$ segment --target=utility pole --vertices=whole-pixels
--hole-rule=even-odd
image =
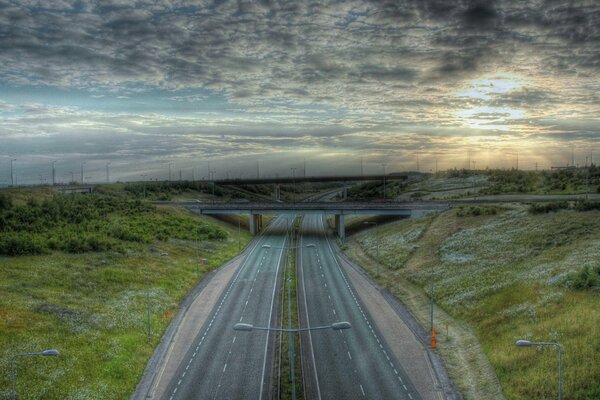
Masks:
[[[82,161],[84,162],[81,162],[81,183],[83,186],[84,182],[84,166],[86,163],[86,161]]]
[[[467,167],[470,171],[471,165],[471,157],[470,150],[468,150],[467,153],[468,163],[468,167]]]
[[[147,174],[142,174],[141,177],[142,175],[143,183],[143,197],[146,198],[146,178]]]
[[[52,164],[52,186],[55,186],[56,184],[56,171],[55,164],[56,166],[56,161],[53,161]]]
[[[259,167],[259,163],[258,159],[256,163],[257,179],[261,178],[260,177],[260,171]]]
[[[516,169],[519,170],[519,154],[517,150],[516,157]]]
[[[15,187],[15,180],[14,169],[13,162],[17,160],[16,159],[12,159],[10,160],[11,168],[11,186]]]
[[[306,158],[304,158],[303,173],[303,177],[307,178],[306,177]]]
[[[363,169],[363,157],[361,157],[361,169],[360,167],[361,176],[364,176]]]
[[[172,179],[172,162],[170,162],[168,163],[169,171],[169,181],[173,180]]]
[[[386,199],[386,163],[384,163],[380,164],[383,166],[383,184],[384,182],[383,188],[384,202]]]
[[[574,146],[572,146],[572,161],[571,166],[574,167],[575,165],[575,161]]]
[[[109,184],[110,182],[110,173],[109,169],[110,163],[111,162],[106,163],[106,183]]]

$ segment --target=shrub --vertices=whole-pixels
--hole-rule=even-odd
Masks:
[[[38,236],[32,234],[20,232],[12,232],[10,233],[2,234],[0,238],[0,254],[11,256],[44,254],[48,252],[48,250]]]
[[[600,289],[600,266],[590,268],[587,266],[580,271],[575,273],[569,274],[565,280],[565,284],[570,287],[581,290],[588,289]]]
[[[529,212],[533,214],[540,214],[544,213],[555,212],[561,210],[569,209],[569,203],[565,201],[560,202],[540,203],[535,203],[531,204],[529,208]]]
[[[475,216],[488,215],[495,215],[498,213],[499,207],[493,206],[470,206],[468,207],[460,206],[456,214],[459,217]]]
[[[582,201],[577,201],[575,204],[575,209],[578,211],[583,211],[600,210],[600,201],[596,201],[580,200]]]

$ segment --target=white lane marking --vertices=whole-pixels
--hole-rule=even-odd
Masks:
[[[321,395],[318,377],[317,370],[317,365],[315,359],[313,344],[312,339],[312,334],[310,330],[308,330],[309,342],[310,344],[311,356],[314,368],[314,376],[316,385],[317,397],[320,400],[321,400]],[[305,281],[304,277],[305,275],[302,251],[300,251],[300,265],[302,272],[302,288],[304,300],[305,308],[306,315],[307,327],[310,327],[310,320],[309,316],[306,296]],[[303,237],[301,233],[300,238],[300,248],[303,248]]]
[[[359,384],[362,392],[363,397],[367,396],[366,395],[364,390],[362,384]]]
[[[360,311],[366,323],[369,327],[371,331],[373,336],[377,341],[380,348],[390,363],[390,365],[394,370],[394,366],[382,345],[378,337],[375,333],[369,321],[363,311],[348,281],[345,276],[339,263],[336,255],[331,246],[328,239],[326,239],[327,244],[335,262],[338,270],[348,289],[353,298],[356,305]],[[404,384],[401,377],[398,376],[399,379],[402,383],[404,388],[408,393],[408,390]],[[321,218],[320,222],[322,227],[324,228],[323,220]]]
[[[258,240],[249,252],[244,259],[237,272],[234,279],[230,283],[228,288],[209,324],[200,341],[196,347],[196,349],[188,363],[188,367],[191,362],[196,356],[200,346],[204,340],[211,327],[212,323],[215,319],[219,313],[222,306],[229,295],[232,288],[238,280],[243,270],[245,269],[251,254],[255,251],[259,243]],[[172,400],[174,397],[181,383],[182,379],[179,380],[171,395],[169,399]],[[182,378],[185,376],[186,372],[184,371]],[[267,256],[263,256],[263,260],[264,258]]]

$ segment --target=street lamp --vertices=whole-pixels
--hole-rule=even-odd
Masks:
[[[261,330],[265,331],[286,332],[300,332],[316,330],[320,330],[331,329],[336,331],[340,330],[351,329],[351,324],[346,321],[341,321],[339,322],[333,323],[330,325],[302,328],[279,328],[265,327],[255,326],[251,324],[243,323],[238,323],[234,325],[233,329],[237,331],[244,331]]]
[[[295,202],[295,195],[296,191],[295,180],[295,173],[297,168],[291,168],[291,169],[293,173],[293,193],[294,191],[293,198],[293,202]]]
[[[11,187],[14,187],[15,185],[15,181],[14,183],[15,178],[14,173],[14,168],[13,164],[16,159],[12,159],[10,160],[11,166]]]
[[[16,394],[15,381],[14,377],[15,375],[16,357],[23,356],[33,356],[37,355],[42,356],[59,356],[59,351],[55,349],[49,349],[39,352],[21,353],[13,355],[11,362],[11,380],[12,396],[12,400],[16,400]]]
[[[81,162],[81,183],[83,186],[84,182],[84,166],[86,165],[86,161],[82,161],[84,162]]]
[[[380,271],[380,253],[379,248],[380,246],[379,233],[377,229],[378,225],[377,222],[372,222],[366,221],[362,223],[365,225],[375,225],[376,230],[377,250],[377,277],[379,277]]]
[[[381,165],[383,166],[383,181],[384,185],[383,189],[383,196],[385,202],[386,198],[386,163],[382,163]]]
[[[563,399],[563,393],[562,370],[562,347],[560,343],[550,342],[535,342],[527,340],[517,340],[515,344],[520,347],[529,347],[534,345],[541,346],[553,346],[557,348],[558,352],[558,377],[559,381],[558,384],[558,399],[561,400]]]
[[[143,182],[143,194],[144,200],[146,197],[146,180],[147,174],[143,174],[141,175]]]

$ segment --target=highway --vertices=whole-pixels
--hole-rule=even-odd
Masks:
[[[301,335],[301,347],[305,395],[309,399],[421,399],[419,395],[358,297],[356,295],[343,271],[340,267],[326,236],[322,215],[305,215],[298,244],[299,248],[298,281],[300,327],[327,325],[337,321],[349,321],[353,327],[347,330],[333,331],[328,330],[308,332]]]
[[[274,325],[277,311],[277,291],[286,243],[287,217],[278,217],[256,240],[252,248],[216,304],[203,327],[198,327],[198,333],[191,348],[182,359],[176,372],[170,382],[163,398],[168,400],[183,399],[270,399],[272,385],[273,339],[275,335],[261,331],[245,332],[234,331],[233,326],[239,322],[262,326]]]

